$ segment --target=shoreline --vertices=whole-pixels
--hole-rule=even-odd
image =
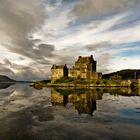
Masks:
[[[107,85],[108,84],[105,85],[101,84],[103,85],[99,84],[100,85],[92,84],[67,84],[69,83],[65,84],[67,83],[56,84],[48,83],[46,84],[38,82],[34,82],[36,83],[33,83],[29,86],[35,87],[39,87],[37,88],[41,87],[39,88],[48,87],[75,87],[88,88],[92,87],[99,88],[107,88],[105,87],[110,88],[112,87],[117,88],[124,88],[122,87],[127,88],[131,88],[131,85],[126,85],[128,84],[122,85],[123,84],[118,85],[114,84],[113,86],[113,84]],[[137,87],[132,87],[135,88],[140,88],[140,86],[135,86]]]

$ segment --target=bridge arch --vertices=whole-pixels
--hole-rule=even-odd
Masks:
[[[133,81],[132,83],[131,81],[130,87],[137,87],[138,86],[138,82],[137,81]]]

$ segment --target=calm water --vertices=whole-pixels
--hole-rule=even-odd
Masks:
[[[62,88],[44,88],[40,90],[32,88],[27,84],[6,85],[2,84],[0,86],[0,140],[92,140],[90,139],[99,140],[103,140],[107,139],[112,140],[136,140],[140,139],[140,132],[139,134],[140,126],[140,89],[133,90],[125,88],[117,89],[93,89],[84,89]]]

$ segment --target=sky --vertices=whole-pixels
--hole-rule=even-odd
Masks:
[[[17,80],[37,80],[50,78],[50,71],[52,64],[66,64],[70,67],[72,67],[79,56],[88,56],[92,55],[97,62],[97,71],[104,74],[124,69],[140,69],[140,0],[0,0],[0,75],[6,75]]]

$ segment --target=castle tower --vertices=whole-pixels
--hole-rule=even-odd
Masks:
[[[93,56],[92,54],[91,56],[85,57],[79,56],[78,60],[75,62],[75,66],[74,69],[69,69],[69,74],[70,78],[71,76],[77,78],[92,79],[97,79],[98,75],[97,77],[96,68],[96,61],[94,61]]]
[[[88,69],[88,70],[93,72],[94,70],[96,73],[96,61],[94,61],[93,56],[94,55],[90,55],[92,56],[86,57],[79,56],[78,60],[75,62],[75,68],[80,70],[87,69]]]
[[[68,76],[68,69],[66,65],[67,64],[63,65],[53,65],[51,69],[51,83],[54,83],[56,80],[62,78],[60,77],[64,77]]]

